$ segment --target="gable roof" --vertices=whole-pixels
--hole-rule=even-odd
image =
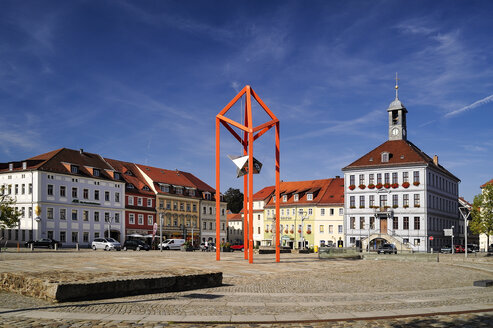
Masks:
[[[176,186],[186,187],[195,189],[196,187],[181,171],[177,170],[168,170],[149,166],[145,165],[137,164],[135,165],[140,168],[155,184],[167,184],[171,185]]]
[[[353,169],[394,167],[398,166],[417,165],[423,164],[432,167],[454,179],[460,181],[457,177],[447,170],[441,165],[439,163],[435,163],[433,159],[408,140],[388,140],[342,169],[344,171]],[[381,154],[385,152],[389,153],[388,162],[381,162]]]
[[[104,158],[104,160],[110,164],[115,170],[121,173],[121,177],[126,183],[126,192],[133,193],[143,194],[148,195],[154,195],[154,193],[134,163],[126,162],[112,159]],[[128,188],[129,183],[135,187],[134,189]],[[150,189],[148,190],[144,190],[144,186]]]
[[[265,200],[273,194],[275,190],[275,187],[273,186],[267,186],[262,189],[254,194],[253,197],[253,199],[254,201]]]
[[[488,184],[489,185],[493,184],[493,179],[480,186],[481,189],[485,188]]]

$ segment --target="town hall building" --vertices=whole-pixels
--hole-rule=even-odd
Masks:
[[[406,116],[408,112],[398,97],[398,85],[396,85],[396,97],[388,108],[388,140],[349,165],[343,168],[345,189],[345,211],[344,224],[346,245],[366,249],[369,243],[371,249],[379,248],[383,243],[394,243],[398,250],[413,251],[438,251],[442,245],[451,244],[451,237],[444,236],[443,229],[454,229],[454,236],[459,234],[458,196],[458,185],[460,180],[440,164],[436,155],[432,158],[407,139],[407,131]]]

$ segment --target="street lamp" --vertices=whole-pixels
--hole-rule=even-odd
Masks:
[[[305,247],[303,232],[304,226],[304,220],[308,218],[307,213],[306,211],[300,211],[301,217],[301,223],[302,221],[300,237],[302,245],[302,249],[306,248]]]
[[[470,215],[470,212],[468,208],[466,207],[459,207],[459,210],[464,220],[464,226],[465,248],[465,255],[466,259],[468,255],[467,240],[467,232],[468,220],[467,220]]]
[[[454,244],[454,227],[452,224],[451,229],[452,229],[451,242],[452,246],[451,244],[451,253],[454,254],[454,247],[455,249]]]

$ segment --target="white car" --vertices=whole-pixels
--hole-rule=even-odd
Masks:
[[[93,240],[92,244],[92,248],[93,250],[102,249],[108,251],[115,250],[120,251],[121,249],[121,245],[119,242],[112,238],[97,238]]]
[[[185,240],[183,239],[168,239],[163,241],[162,245],[162,249],[167,250],[174,249],[178,249],[178,251],[181,247],[181,246],[185,244]],[[161,245],[161,244],[158,244],[158,249],[160,249]]]

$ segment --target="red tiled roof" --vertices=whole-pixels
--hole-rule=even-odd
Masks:
[[[288,197],[286,202],[283,201],[281,195],[280,206],[290,206],[294,204],[299,205],[315,204],[320,205],[339,205],[344,204],[344,178],[334,178],[332,179],[313,180],[290,182],[281,182],[280,189],[283,190],[288,190],[289,192],[285,193]],[[271,197],[265,207],[276,207]],[[307,200],[307,194],[313,193],[313,200]],[[299,200],[294,202],[294,194],[298,194]]]
[[[481,189],[485,188],[488,184],[489,185],[493,184],[493,179],[480,186]]]
[[[347,166],[342,169],[343,171],[352,169],[367,168],[378,168],[417,164],[426,164],[437,169],[450,177],[459,181],[461,181],[442,166],[439,164],[435,164],[432,158],[425,153],[412,143],[406,140],[390,140],[385,142]],[[388,162],[381,162],[381,154],[385,152],[389,152],[389,158]]]
[[[231,214],[227,214],[227,219],[228,223],[230,221],[241,221],[243,220],[241,215],[240,213],[236,214],[232,213]]]
[[[275,187],[273,186],[267,186],[262,189],[254,194],[253,196],[253,200],[264,200],[271,196],[273,193],[275,189]]]
[[[135,164],[155,183],[159,183],[179,186],[193,188],[197,187],[191,182],[187,178],[181,171],[177,170],[169,170],[148,166],[139,164]]]
[[[148,195],[154,195],[154,193],[138,169],[135,164],[112,159],[104,158],[116,171],[121,173],[121,177],[126,183],[127,188],[130,183],[135,187],[135,189],[126,188],[126,193],[134,193]],[[148,190],[144,190],[144,186],[150,189]]]

